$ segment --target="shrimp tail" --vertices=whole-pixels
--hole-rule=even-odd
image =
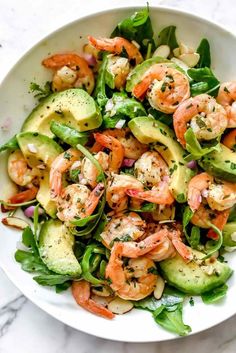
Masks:
[[[77,304],[84,308],[84,309],[89,311],[92,313],[107,319],[113,319],[115,316],[112,312],[100,304],[97,303],[91,299],[90,298],[90,285],[87,281],[83,280],[81,281],[73,281],[71,286],[72,294]]]
[[[33,200],[36,196],[38,191],[38,188],[34,186],[17,194],[9,198],[8,202],[14,204],[16,204]]]
[[[93,213],[97,206],[100,199],[104,192],[105,188],[103,183],[99,183],[93,190],[89,196],[89,197],[85,205],[85,217],[87,217],[91,215]]]
[[[169,185],[165,182],[159,184],[159,187],[151,190],[146,191],[142,191],[135,189],[128,189],[126,190],[126,194],[131,197],[140,199],[157,204],[161,204],[168,205],[172,204],[174,201],[174,199],[172,195],[169,190],[168,186]]]

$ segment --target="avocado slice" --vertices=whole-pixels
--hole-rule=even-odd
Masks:
[[[216,177],[232,182],[236,183],[236,153],[232,151],[227,147],[222,144],[220,144],[221,148],[221,151],[215,151],[208,154],[202,158],[199,162],[200,165],[203,169],[211,174]]]
[[[80,265],[75,256],[73,251],[74,241],[74,237],[64,225],[61,221],[57,220],[50,220],[44,223],[40,231],[39,238],[39,243],[38,247],[40,256],[48,268],[53,271],[59,274],[69,275],[74,276],[79,276],[81,273],[81,269]]]
[[[50,124],[52,120],[63,123],[80,131],[88,131],[99,127],[102,122],[102,117],[100,111],[93,98],[85,91],[81,89],[69,89],[64,91],[52,94],[40,103],[31,113],[25,121],[22,127],[22,131],[38,132],[50,137],[53,137],[53,133],[50,129]]]
[[[155,148],[161,155],[166,162],[168,164],[171,176],[170,187],[174,197],[177,201],[181,203],[186,202],[187,198],[187,186],[189,181],[193,175],[193,173],[186,165],[186,161],[184,160],[184,156],[185,152],[177,141],[173,131],[169,127],[162,123],[149,116],[150,117],[138,117],[131,120],[128,125],[135,137],[142,143],[146,144],[153,143]]]
[[[199,295],[203,293],[218,287],[226,282],[231,275],[233,271],[226,263],[222,263],[216,260],[210,262],[211,269],[213,269],[213,273],[209,275],[206,269],[209,263],[201,259],[206,255],[198,251],[191,249],[195,259],[188,263],[187,264],[178,253],[174,258],[165,260],[159,263],[163,276],[168,282],[171,286],[172,285],[185,293],[192,295]],[[209,262],[212,259],[208,259]]]
[[[43,165],[49,169],[53,161],[59,154],[63,152],[63,149],[52,139],[47,136],[40,134],[36,132],[24,132],[17,135],[17,140],[20,148],[27,162],[30,167],[36,167],[40,165]]]
[[[37,201],[39,202],[44,209],[47,214],[52,218],[56,218],[57,209],[56,202],[51,199],[50,196],[49,179],[49,175],[48,171],[44,171],[44,172],[40,178],[39,188],[38,192],[36,196]]]
[[[224,227],[222,232],[223,236],[223,245],[229,247],[235,247],[236,245],[236,240],[235,242],[232,238],[232,235],[234,235],[235,240],[236,238],[236,222],[228,222]]]

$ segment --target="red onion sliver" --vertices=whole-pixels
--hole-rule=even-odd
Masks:
[[[190,169],[195,169],[197,166],[197,162],[194,160],[192,160],[187,163],[187,167]]]
[[[126,158],[124,158],[122,165],[124,167],[132,167],[134,165],[135,161],[134,159]]]
[[[89,66],[93,66],[92,67],[96,65],[97,62],[95,57],[91,54],[87,53],[83,53],[82,56],[87,62]]]
[[[32,218],[34,215],[35,206],[31,205],[32,206],[27,207],[24,211],[25,216],[29,218]],[[38,214],[40,215],[44,213],[43,209],[42,208],[38,208]]]

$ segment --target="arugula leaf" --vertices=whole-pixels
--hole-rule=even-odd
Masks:
[[[193,213],[189,206],[185,206],[182,218],[183,230],[185,236],[189,244],[193,249],[197,249],[200,242],[200,231],[199,227],[195,226],[192,227],[190,237],[188,234],[187,227],[193,215]]]
[[[78,227],[82,227],[86,225],[90,222],[97,218],[98,216],[98,214],[94,214],[96,215],[92,215],[85,218],[79,219],[77,219],[73,221],[71,221],[72,224]]]
[[[215,288],[209,291],[202,294],[201,297],[204,303],[207,304],[211,304],[217,302],[225,297],[227,293],[228,287],[226,284],[223,284],[222,286]]]
[[[30,91],[35,93],[34,96],[34,97],[38,99],[38,101],[42,101],[43,100],[47,97],[53,93],[52,88],[52,83],[49,81],[47,81],[44,85],[43,87],[39,87],[41,86],[34,82],[31,82],[30,85]]]
[[[37,239],[38,227],[39,219],[39,215],[38,210],[40,205],[39,203],[35,206],[34,210],[33,219],[34,231],[35,241],[37,245]]]
[[[61,291],[68,288],[70,284],[72,277],[64,275],[60,275],[55,273],[47,268],[47,267],[42,260],[39,254],[35,237],[30,227],[24,229],[22,236],[22,242],[27,248],[28,246],[28,251],[18,250],[15,253],[15,260],[21,264],[21,267],[24,271],[32,273],[38,273],[38,275],[32,278],[37,282],[42,285],[49,286],[55,286],[56,291]],[[59,287],[56,286],[59,285]]]
[[[182,316],[183,307],[182,303],[181,303],[171,307],[166,307],[163,305],[155,311],[154,311],[153,315],[154,319],[159,325],[163,327],[167,330],[171,332],[176,333],[181,336],[185,336],[189,333],[191,332],[191,327],[187,325],[184,324]]]
[[[98,76],[96,82],[95,90],[94,91],[94,95],[93,95],[98,104],[100,108],[103,108],[106,104],[108,100],[108,98],[106,92],[106,71],[108,60],[107,56],[108,54],[107,53],[103,53],[103,58],[102,63],[99,69]]]
[[[184,135],[186,142],[186,149],[191,154],[187,156],[186,155],[185,160],[191,161],[189,160],[197,160],[201,158],[203,156],[213,151],[218,151],[218,153],[221,149],[219,141],[216,139],[209,142],[202,143],[202,145],[200,144],[195,135],[192,129],[193,128],[188,128]]]
[[[55,121],[52,121],[50,125],[50,129],[54,135],[56,135],[59,139],[68,144],[74,147],[78,144],[84,145],[88,142],[89,134],[88,132],[80,132],[75,129],[68,126],[66,124],[62,124]]]
[[[82,273],[82,277],[89,282],[95,285],[99,285],[104,283],[104,280],[99,279],[95,277],[92,273],[96,267],[98,267],[100,260],[101,262],[101,257],[99,257],[99,259],[98,264],[97,262],[95,267],[92,263],[93,258],[93,254],[102,253],[100,252],[104,253],[104,249],[100,246],[97,244],[91,244],[86,247],[81,263]]]
[[[118,36],[126,38],[130,41],[134,40],[140,45],[140,49],[141,53],[146,53],[149,42],[154,46],[153,35],[153,31],[151,21],[149,15],[149,10],[148,5],[147,7],[135,13],[129,17],[121,21],[113,31],[111,35],[111,38]]]
[[[149,202],[148,202],[144,204],[139,208],[141,209],[133,209],[131,208],[129,209],[135,212],[152,212],[156,210],[157,205],[153,203]]]
[[[206,93],[210,95],[215,96],[218,94],[218,90],[220,85],[220,82],[215,76],[211,69],[207,67],[203,67],[205,68],[193,68],[188,70],[187,73],[188,75],[193,81],[190,82],[191,94],[191,96],[195,96],[200,94],[202,93]]]
[[[211,242],[211,244],[213,244],[210,248],[206,255],[206,256],[203,257],[203,260],[209,258],[213,254],[220,249],[223,243],[223,238],[222,231],[220,229],[210,222],[209,223],[210,227],[213,229],[216,234],[218,234],[218,240],[214,241],[213,239]]]
[[[196,64],[196,68],[201,68],[206,67],[210,68],[211,64],[211,63],[210,44],[206,38],[203,38],[200,43],[198,47],[196,52],[200,55],[200,59],[197,65]]]
[[[101,242],[102,240],[100,236],[109,220],[105,213],[103,213],[95,230],[93,234],[93,239],[94,239]]]
[[[106,128],[114,128],[119,120],[122,119],[132,119],[138,116],[146,116],[147,114],[144,108],[140,102],[133,98],[128,98],[127,94],[123,92],[119,92],[113,94],[112,98],[108,100],[106,105],[105,108],[105,114],[103,117],[103,126]]]
[[[176,26],[167,26],[169,27],[165,27],[158,35],[157,42],[157,47],[161,45],[168,45],[170,48],[172,50],[178,47],[179,46],[177,41],[175,32],[176,30]]]
[[[18,142],[16,136],[13,137],[7,142],[1,146],[0,147],[0,152],[2,152],[6,150],[15,150],[19,148]]]
[[[197,249],[199,245],[200,241],[200,231],[199,227],[195,226],[193,226],[191,230],[190,241],[190,245],[193,249]]]

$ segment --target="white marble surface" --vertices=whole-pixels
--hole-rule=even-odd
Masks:
[[[49,316],[34,305],[22,295],[0,270],[0,353],[22,352],[29,353],[50,353],[88,353],[97,351],[102,352],[125,353],[158,352],[162,353],[177,352],[189,352],[194,349],[195,353],[213,352],[218,353],[232,353],[236,351],[236,317],[231,318],[224,323],[203,333],[182,339],[164,343],[136,344],[111,342],[81,333],[62,324]],[[97,10],[117,6],[144,5],[145,0],[69,0],[65,1],[59,0],[50,1],[44,0],[0,0],[0,80],[21,55],[37,41],[58,27],[79,17]],[[150,4],[177,7],[198,14],[222,24],[229,29],[236,32],[236,5],[235,0],[149,0]]]

